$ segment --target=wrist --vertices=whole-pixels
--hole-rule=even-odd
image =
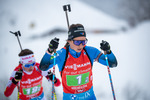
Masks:
[[[106,50],[105,52],[104,50],[104,54],[111,54],[111,50]]]
[[[106,53],[109,54],[111,53],[111,50],[107,50]]]
[[[19,82],[14,78],[13,77],[12,81],[15,85]]]
[[[50,54],[54,52],[54,50],[49,48],[47,50]]]

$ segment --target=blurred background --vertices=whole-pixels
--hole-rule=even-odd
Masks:
[[[5,90],[6,85],[13,70],[18,64],[19,60],[18,53],[20,52],[20,48],[17,39],[13,34],[9,33],[9,31],[15,32],[19,30],[21,33],[20,41],[23,49],[28,48],[34,51],[37,63],[39,62],[43,56],[48,46],[49,41],[55,37],[60,38],[60,42],[58,50],[60,49],[65,45],[67,37],[67,25],[65,13],[63,10],[62,6],[67,4],[71,4],[71,12],[68,13],[69,19],[70,24],[80,23],[84,25],[87,35],[88,41],[87,45],[95,47],[99,49],[99,45],[102,40],[105,40],[109,42],[111,47],[112,52],[115,54],[118,61],[118,67],[111,69],[111,73],[117,100],[150,100],[150,71],[149,61],[150,52],[149,54],[150,45],[149,47],[150,39],[150,0],[85,0],[0,0],[0,62],[1,66],[0,73],[0,100],[12,100],[17,99],[17,88],[9,98],[6,98],[3,93]],[[93,71],[94,79],[93,83],[94,87],[94,91],[97,98],[97,100],[113,100],[107,69],[106,67],[98,63],[94,63]],[[47,100],[51,100],[51,85],[44,77],[43,82],[44,90]],[[56,88],[56,92],[58,100],[62,100],[62,86]],[[60,78],[59,72],[56,66],[56,76]]]

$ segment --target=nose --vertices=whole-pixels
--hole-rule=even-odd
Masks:
[[[79,46],[79,47],[83,47],[84,46],[81,42]]]

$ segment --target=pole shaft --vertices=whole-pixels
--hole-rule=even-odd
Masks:
[[[17,34],[17,39],[21,50],[22,52],[22,47],[18,36]]]
[[[65,11],[66,17],[68,28],[69,30],[69,20],[67,11]]]
[[[54,92],[55,94],[54,85],[55,74],[55,70],[56,60],[56,50],[54,48],[54,60],[53,73],[52,86],[52,100],[54,100]]]
[[[109,78],[111,86],[112,91],[113,99],[116,100],[114,89],[112,80],[111,75],[110,69],[109,66],[107,54],[105,54],[105,57],[107,66]]]

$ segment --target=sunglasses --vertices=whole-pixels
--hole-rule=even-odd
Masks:
[[[73,43],[78,46],[82,43],[82,45],[85,45],[86,44],[88,40],[87,39],[85,40],[73,40]]]
[[[31,65],[33,67],[35,64],[35,62],[34,62],[30,64],[23,64],[24,67],[29,68],[30,68]]]

